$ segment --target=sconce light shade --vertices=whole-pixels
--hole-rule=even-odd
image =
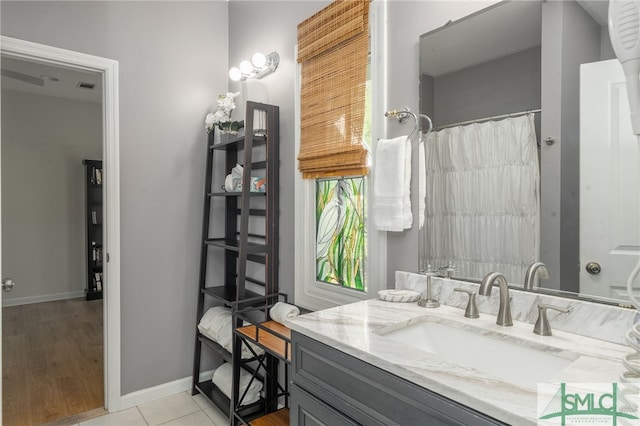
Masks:
[[[242,78],[242,73],[240,69],[236,67],[232,67],[229,71],[229,78],[233,81],[240,81]]]
[[[253,65],[257,68],[262,68],[266,65],[267,60],[264,54],[263,54],[259,52],[253,55],[252,60]]]
[[[247,60],[243,60],[239,65],[240,71],[245,75],[249,75],[254,69],[253,65]]]
[[[272,52],[265,56],[261,53],[254,54],[251,62],[247,60],[240,62],[239,67],[234,67],[229,70],[229,78],[234,81],[245,80],[254,78],[259,79],[275,71],[279,64],[279,56],[277,52]]]

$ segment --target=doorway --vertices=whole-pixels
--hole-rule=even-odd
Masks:
[[[3,272],[17,284],[3,299],[3,341],[4,345],[3,384],[7,389],[3,403],[4,425],[35,425],[53,421],[104,406],[102,303],[85,300],[87,268],[96,263],[87,259],[85,201],[102,187],[85,184],[83,158],[102,160],[102,87],[100,73],[74,70],[21,59],[2,57],[2,172]]]
[[[104,273],[104,297],[103,302],[98,301],[99,307],[104,308],[102,325],[103,331],[104,386],[103,391],[103,407],[110,411],[118,411],[121,407],[120,384],[120,325],[119,216],[119,169],[118,146],[118,73],[116,61],[2,36],[0,45],[3,58],[18,59],[39,63],[43,63],[72,70],[97,73],[103,85],[100,109],[102,126],[99,133],[102,144],[102,151],[104,182],[104,200],[103,211],[105,220],[103,248],[105,254]],[[6,247],[0,253],[0,277],[2,274],[2,260],[12,248]],[[32,125],[38,125],[38,116],[32,118]],[[44,386],[43,391],[50,392],[52,388]],[[57,126],[52,126],[50,131],[55,131]],[[8,179],[1,172],[2,179]],[[0,228],[0,238],[4,230]],[[54,274],[56,270],[51,270],[49,274]],[[0,148],[0,159],[3,152]],[[71,295],[76,290],[70,290]],[[94,313],[93,317],[100,316]],[[0,387],[0,396],[3,391]]]

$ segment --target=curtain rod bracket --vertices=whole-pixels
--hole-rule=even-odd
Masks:
[[[411,139],[418,130],[420,125],[418,115],[410,111],[408,107],[404,107],[406,108],[402,110],[390,110],[385,112],[385,117],[390,118],[395,118],[401,124],[405,124],[411,116],[414,120],[415,125],[413,129],[409,135],[408,134],[408,139]],[[431,119],[427,115],[419,114],[419,118],[424,118],[428,121],[429,125],[428,129],[425,134],[430,132],[433,127]]]

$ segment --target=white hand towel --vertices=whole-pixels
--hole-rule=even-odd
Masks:
[[[374,222],[378,230],[399,232],[412,226],[412,217],[410,195],[411,163],[411,146],[407,136],[402,136],[392,139],[382,139],[378,141],[373,166],[374,181],[373,196],[374,196],[373,211]]]
[[[239,396],[241,398],[245,390],[248,387],[247,393],[242,401],[242,405],[247,405],[255,402],[259,400],[263,384],[259,381],[254,379],[252,382],[252,375],[245,370],[241,368],[240,372],[239,389],[240,387]],[[213,372],[212,382],[229,398],[231,398],[231,393],[233,374],[232,365],[229,363],[224,363]]]
[[[403,229],[411,229],[413,222],[413,218],[411,206],[411,194],[410,190],[412,169],[411,165],[412,157],[412,149],[410,140],[407,137],[405,152],[404,182],[403,207]]]
[[[418,182],[419,184],[419,229],[423,228],[425,221],[426,199],[426,167],[425,146],[426,140],[419,143],[418,161],[419,163],[418,171],[419,170]]]
[[[277,302],[270,310],[269,312],[271,319],[279,323],[283,324],[287,318],[291,318],[296,316],[300,314],[299,308],[293,305],[282,302]]]

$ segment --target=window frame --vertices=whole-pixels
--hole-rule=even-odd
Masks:
[[[368,216],[366,225],[368,242],[365,270],[367,291],[361,291],[316,281],[316,248],[315,179],[303,179],[301,173],[297,172],[297,160],[294,155],[295,180],[294,185],[295,197],[294,208],[295,214],[294,263],[295,267],[294,280],[294,303],[306,309],[317,310],[329,308],[376,297],[378,291],[387,288],[387,253],[386,232],[375,230],[371,214],[373,177],[371,173],[367,176],[367,190]],[[372,110],[371,135],[371,153],[375,152],[377,140],[386,134],[387,126],[384,115],[387,98],[386,77],[387,64],[386,33],[387,0],[372,0],[370,7],[371,81],[371,106]],[[295,152],[298,153],[300,142],[300,88],[301,80],[300,65],[297,65],[295,86]]]

